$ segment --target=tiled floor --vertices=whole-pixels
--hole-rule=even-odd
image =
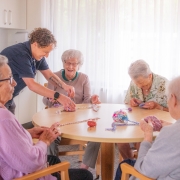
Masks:
[[[79,168],[81,163],[80,161],[79,163],[79,157],[77,156],[62,156],[60,157],[61,161],[69,161],[71,165],[71,168]],[[119,163],[119,155],[117,147],[115,149],[114,168],[114,175],[116,170],[116,169]],[[70,146],[60,146],[59,149],[61,151],[65,149],[67,149],[74,150],[78,148],[78,146],[74,145]],[[89,168],[89,169],[92,173],[95,180],[96,178],[96,173],[95,169]],[[98,179],[101,180],[101,177]]]

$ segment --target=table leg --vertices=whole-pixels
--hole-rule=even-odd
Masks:
[[[114,163],[114,143],[101,143],[101,176],[102,180],[113,180]]]

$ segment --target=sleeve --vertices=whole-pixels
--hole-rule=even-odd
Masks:
[[[30,140],[30,135],[25,129],[21,128],[21,125],[14,119],[6,119],[2,121],[1,120],[0,133],[0,143],[1,141],[0,153],[3,159],[9,166],[18,171],[25,173],[30,173],[40,169],[43,168],[46,162],[47,158],[47,146],[44,142],[40,141],[35,145],[33,145],[31,138]]]
[[[131,94],[130,96],[130,91],[131,87],[130,89],[131,85],[131,82],[130,84],[127,91],[124,101],[125,104],[129,104],[130,98]]]
[[[175,139],[176,138],[177,140],[178,136],[174,138],[173,132],[165,131],[166,128],[163,128],[153,144],[150,143],[146,141],[142,141],[138,155],[138,158],[134,166],[136,170],[145,175],[152,178],[156,179],[160,176],[164,175],[164,177],[171,173],[178,167],[179,167],[178,164],[173,162],[173,158],[175,160],[178,156],[177,147],[173,146],[176,144]],[[169,143],[167,145],[166,141],[167,142]],[[163,165],[166,164],[165,166]]]
[[[91,93],[90,82],[88,77],[87,75],[84,83],[83,88],[84,99],[82,103],[90,103]]]
[[[37,70],[45,70],[49,69],[49,67],[45,59],[46,58],[42,58],[41,60],[37,62],[36,66]]]
[[[43,101],[44,105],[48,106],[49,108],[52,107],[52,103],[46,98],[48,97],[43,97]],[[56,89],[53,87],[55,86],[50,83],[48,83],[47,85],[47,89],[48,88],[52,90]]]

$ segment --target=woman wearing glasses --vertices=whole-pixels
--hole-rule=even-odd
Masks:
[[[48,161],[50,166],[61,162],[57,157],[53,156],[47,156],[47,147],[61,134],[57,131],[58,123],[53,124],[50,128],[42,127],[35,127],[27,130],[23,128],[14,115],[4,106],[13,96],[14,88],[17,84],[15,80],[12,77],[12,73],[10,68],[7,63],[8,61],[5,56],[0,55],[0,143],[1,141],[0,150],[0,179],[11,180],[36,171],[45,168],[47,164],[46,162]],[[70,180],[92,180],[93,178],[92,174],[88,171],[83,169],[69,169],[69,174]],[[40,179],[42,180],[60,180],[59,172],[55,174],[46,176]],[[31,138],[36,138],[40,140],[34,145]]]
[[[97,104],[101,103],[97,95],[95,95],[91,96],[91,92],[89,79],[87,75],[81,72],[79,72],[80,67],[83,65],[83,61],[84,61],[82,53],[78,50],[70,49],[71,50],[66,50],[62,55],[62,57],[61,57],[64,69],[61,70],[55,73],[62,81],[68,85],[73,86],[75,89],[75,95],[73,101],[77,104],[88,103]],[[89,142],[86,148],[85,153],[81,167],[87,169],[89,168],[87,167],[95,168],[95,165],[99,149],[100,143],[90,142]],[[67,92],[63,90],[63,89],[56,86],[54,86],[50,83],[48,83],[48,88],[56,91],[65,95],[67,95]],[[54,149],[48,149],[50,150],[49,154],[54,155],[58,155],[58,142],[54,142],[54,148],[51,144],[51,147],[49,147]],[[51,107],[53,106],[53,102],[47,98],[45,97],[44,96],[43,101],[46,106]]]

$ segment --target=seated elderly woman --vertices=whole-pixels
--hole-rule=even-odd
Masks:
[[[159,75],[153,73],[150,69],[149,65],[143,60],[137,60],[131,64],[128,70],[128,73],[131,78],[131,82],[124,100],[125,104],[129,104],[133,107],[140,106],[140,107],[148,110],[149,109],[157,109],[161,110],[168,111],[167,102],[167,98],[165,92],[166,85],[168,81],[167,80],[167,79]],[[123,159],[133,158],[133,154],[130,147],[130,144],[126,143],[119,143],[117,144],[121,155],[122,155]],[[135,143],[134,145],[138,151],[139,147],[140,143]]]
[[[83,65],[83,61],[84,61],[82,53],[78,50],[70,49],[71,50],[66,50],[62,55],[62,57],[61,57],[64,69],[61,70],[55,73],[60,79],[68,85],[73,86],[75,89],[75,95],[74,99],[73,99],[76,104],[87,103],[97,104],[101,103],[97,95],[95,95],[91,96],[91,91],[89,79],[87,75],[81,72],[79,72],[80,67]],[[81,168],[89,169],[87,168],[90,167],[94,168],[95,166],[96,161],[100,145],[100,143],[92,142],[88,142],[83,159],[83,163],[81,164]],[[58,154],[58,146],[59,142],[55,140],[54,144],[54,148],[52,145],[49,150],[49,154],[53,154],[54,155]],[[57,87],[49,83],[47,87],[65,95],[67,95],[66,91],[64,91],[64,89]],[[54,102],[53,102],[45,97],[43,99],[44,104],[49,107],[52,107]]]
[[[169,110],[171,117],[177,121],[173,124],[170,124],[166,127],[167,123],[163,122],[163,127],[160,131],[159,135],[158,135],[153,143],[153,134],[152,119],[150,118],[148,119],[148,123],[143,120],[140,122],[140,126],[144,134],[144,139],[141,143],[139,151],[137,161],[128,159],[122,162],[122,163],[126,162],[131,165],[135,167],[136,170],[148,177],[159,180],[170,180],[174,179],[179,180],[180,178],[180,150],[179,152],[180,145],[179,141],[180,133],[180,91],[179,93],[180,85],[180,76],[170,81],[170,82],[167,88],[167,98]],[[121,169],[118,167],[115,180],[120,180],[121,174]],[[135,180],[136,178],[132,176],[129,180]]]
[[[12,97],[16,83],[12,76],[11,70],[7,63],[8,61],[5,56],[0,55],[0,143],[1,141],[0,150],[0,179],[9,180],[20,177],[26,174],[31,173],[44,168],[47,163],[47,158],[50,165],[55,164],[61,161],[55,156],[47,156],[47,146],[49,146],[51,142],[55,140],[60,134],[57,129],[58,123],[53,124],[50,128],[42,127],[35,127],[31,129],[27,130],[24,129],[13,114],[4,106]],[[84,169],[70,169],[69,172],[70,179],[75,180],[79,179],[84,180],[93,180],[92,174],[88,171]],[[41,180],[51,180],[60,179],[59,174],[56,172],[55,176],[49,175],[41,178]],[[33,145],[32,138],[37,138],[40,140],[35,144]]]

